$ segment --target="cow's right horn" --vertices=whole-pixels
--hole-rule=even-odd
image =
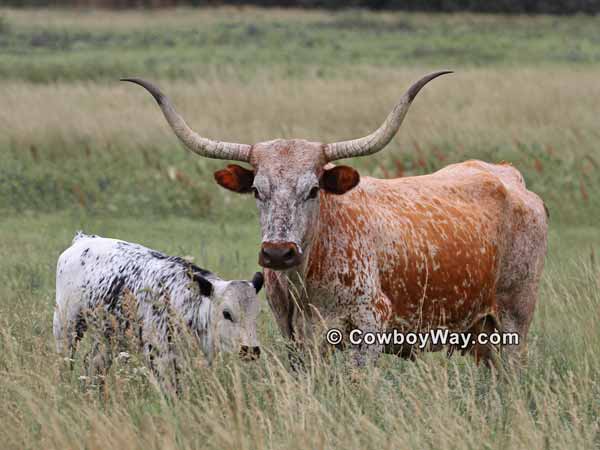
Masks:
[[[397,132],[413,100],[418,93],[428,82],[441,75],[453,72],[445,70],[428,74],[412,84],[393,109],[389,114],[383,124],[376,130],[372,133],[364,137],[352,140],[327,144],[324,150],[327,161],[332,161],[346,158],[369,155],[377,152],[384,148],[391,140]]]
[[[246,144],[232,143],[210,140],[199,135],[191,129],[177,112],[167,97],[161,92],[159,88],[147,81],[135,78],[124,78],[120,81],[126,81],[138,84],[148,90],[155,99],[160,107],[167,121],[176,135],[185,146],[196,154],[209,158],[249,162],[251,149],[251,146]]]

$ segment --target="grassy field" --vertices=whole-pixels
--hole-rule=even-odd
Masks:
[[[70,13],[38,13],[7,11],[0,25],[0,49],[7,49],[0,71],[2,77],[39,82],[59,80],[112,80],[120,77],[124,69],[170,79],[192,79],[219,76],[246,79],[267,66],[281,76],[302,77],[313,72],[322,77],[354,71],[360,66],[397,67],[444,63],[453,67],[499,65],[514,67],[522,65],[583,64],[600,64],[600,49],[596,18],[532,18],[484,17],[469,15],[381,14],[350,12],[332,15],[316,12],[298,14],[293,11],[273,11],[224,9],[195,12],[120,13],[118,17],[106,12]]]
[[[599,18],[509,17],[499,16],[299,12],[226,9],[115,13],[91,11],[0,11],[0,389],[0,449],[91,449],[430,448],[434,449],[589,448],[600,447],[600,270],[600,176],[600,127],[600,59]],[[398,137],[380,155],[348,162],[365,174],[386,177],[428,173],[450,163],[472,158],[511,162],[524,173],[528,186],[544,198],[551,214],[549,251],[536,315],[529,337],[529,366],[512,380],[501,381],[466,358],[425,355],[415,364],[384,355],[376,366],[354,374],[342,353],[327,364],[315,357],[307,374],[298,378],[289,372],[284,342],[264,301],[260,318],[260,335],[265,356],[255,365],[225,357],[209,370],[192,350],[184,376],[186,392],[175,402],[161,396],[136,357],[131,364],[115,364],[102,397],[93,389],[80,389],[79,368],[70,375],[55,354],[51,329],[56,259],[78,229],[134,241],[174,254],[192,255],[197,263],[230,278],[249,278],[257,268],[258,222],[253,199],[222,191],[212,180],[212,173],[226,162],[200,160],[179,147],[151,98],[138,87],[117,82],[121,76],[143,76],[158,83],[197,131],[214,138],[251,143],[276,137],[303,137],[327,142],[363,135],[379,124],[410,82],[427,72],[445,67],[457,72],[433,82],[417,98]]]

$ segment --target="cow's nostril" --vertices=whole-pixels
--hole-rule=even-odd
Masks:
[[[292,247],[290,247],[284,254],[283,256],[285,260],[288,260],[294,258],[296,254],[295,249]]]
[[[270,256],[268,251],[264,248],[261,249],[261,254],[265,261],[270,261]]]
[[[253,347],[253,349],[252,351],[254,356],[257,358],[260,356],[261,352],[260,347]]]
[[[259,264],[265,267],[277,270],[285,269],[293,267],[297,265],[301,262],[300,251],[294,243],[264,243],[259,253]]]

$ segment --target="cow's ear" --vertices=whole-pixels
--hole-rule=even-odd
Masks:
[[[212,283],[207,279],[201,275],[196,273],[193,274],[193,279],[198,285],[202,296],[209,297],[212,295],[214,289]]]
[[[247,193],[251,192],[251,188],[254,180],[254,172],[238,165],[229,165],[225,168],[214,173],[214,178],[218,184],[225,188],[238,193]]]
[[[326,169],[321,177],[320,184],[325,191],[335,194],[341,195],[355,187],[360,182],[360,175],[356,170],[348,166],[337,166],[330,169]]]
[[[257,272],[253,277],[251,282],[255,289],[257,294],[258,294],[263,286],[264,281],[264,277],[262,272]]]

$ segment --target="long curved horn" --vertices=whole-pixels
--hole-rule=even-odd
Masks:
[[[153,84],[144,80],[135,78],[124,78],[120,80],[130,82],[140,85],[145,88],[154,97],[175,134],[186,147],[198,155],[210,158],[248,162],[250,158],[251,146],[246,144],[230,143],[212,140],[202,137],[192,130],[174,108],[169,99]]]
[[[413,100],[421,89],[430,81],[444,74],[452,73],[452,71],[445,70],[431,73],[423,77],[412,85],[401,98],[381,126],[374,132],[364,137],[352,140],[327,144],[324,149],[327,160],[332,161],[345,158],[370,155],[379,151],[387,145],[398,131],[407,112]]]

